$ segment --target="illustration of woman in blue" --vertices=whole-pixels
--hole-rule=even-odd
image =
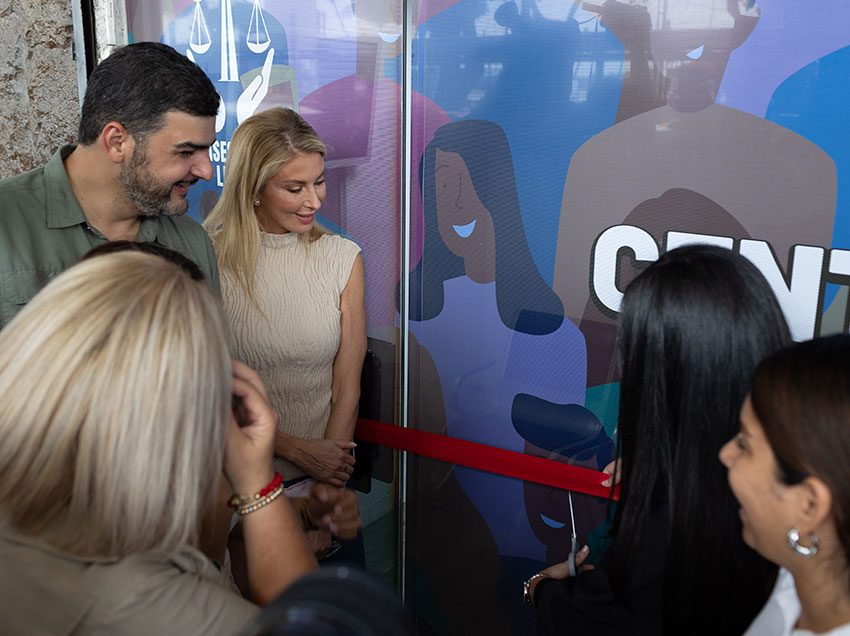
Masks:
[[[575,325],[565,318],[561,301],[546,284],[534,265],[522,224],[510,147],[504,132],[496,123],[480,120],[462,120],[439,128],[422,156],[421,175],[424,200],[424,247],[422,259],[410,276],[411,332],[434,359],[444,399],[448,435],[523,453],[526,444],[512,424],[511,411],[515,396],[524,393],[555,404],[584,404],[586,368],[585,340]],[[523,502],[522,481],[458,467],[454,470],[460,484],[484,517],[502,554],[543,560],[545,549],[530,528]]]

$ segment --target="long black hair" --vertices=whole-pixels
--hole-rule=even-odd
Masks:
[[[717,458],[720,447],[737,432],[740,410],[749,388],[751,374],[761,359],[790,342],[789,330],[777,301],[765,278],[749,261],[732,251],[712,246],[690,246],[671,251],[652,264],[627,287],[621,307],[619,341],[622,374],[618,430],[618,455],[622,462],[621,494],[613,521],[609,571],[613,590],[623,597],[632,573],[633,556],[653,541],[666,541],[665,620],[667,634],[741,634],[768,598],[777,569],[742,543],[738,506],[726,483],[726,473]],[[663,517],[666,528],[665,536],[647,536],[647,521],[650,511]]]
[[[496,282],[496,299],[501,320],[508,328],[540,336],[556,331],[563,322],[563,305],[558,297],[543,280],[533,261],[525,236],[516,189],[515,175],[508,140],[502,128],[494,123],[482,120],[464,120],[445,125],[436,131],[422,157],[421,178],[424,201],[424,247],[422,259],[410,276],[411,320],[426,320],[436,317],[444,307],[444,281],[464,274],[464,260],[450,251],[443,242],[438,229],[435,176],[437,150],[459,154],[468,168],[477,195],[492,218],[495,236]]]

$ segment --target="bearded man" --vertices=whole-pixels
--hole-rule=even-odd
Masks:
[[[112,239],[154,243],[177,251],[196,262],[214,289],[219,290],[218,270],[213,249],[203,229],[185,214],[189,187],[199,179],[208,179],[213,175],[208,150],[215,140],[215,121],[220,99],[211,81],[196,64],[164,44],[140,43],[121,47],[97,66],[89,79],[82,108],[78,144],[63,147],[41,168],[0,181],[0,328],[6,324],[48,281],[78,260],[89,249]]]

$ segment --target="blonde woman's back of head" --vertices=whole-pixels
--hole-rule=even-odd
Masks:
[[[199,519],[220,476],[230,396],[230,363],[224,323],[217,302],[205,284],[191,279],[180,267],[150,254],[124,252],[95,257],[71,268],[46,286],[0,334],[0,439],[0,514],[23,534],[37,536],[64,551],[77,555],[119,556],[156,548],[168,549],[197,541]]]

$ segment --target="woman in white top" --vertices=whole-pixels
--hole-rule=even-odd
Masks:
[[[719,457],[728,470],[729,483],[741,506],[744,540],[761,555],[783,567],[771,598],[746,632],[746,636],[807,636],[811,634],[850,635],[850,454],[850,336],[844,334],[801,343],[768,357],[755,371],[750,395],[742,408],[740,433],[722,448]]]

